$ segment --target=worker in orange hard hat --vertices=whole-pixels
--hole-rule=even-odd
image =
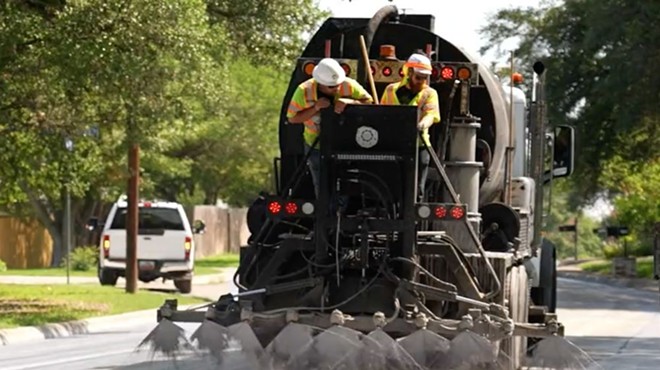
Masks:
[[[430,148],[429,128],[434,124],[440,122],[440,115],[438,94],[436,90],[429,86],[428,81],[432,71],[431,61],[422,51],[411,54],[404,66],[404,76],[400,82],[390,84],[385,89],[380,103],[384,105],[414,105],[418,107],[419,119],[417,126],[422,135],[423,142],[419,141],[421,146],[425,144]],[[427,150],[419,150],[418,163],[418,199],[422,199],[424,193],[430,159],[430,155]]]
[[[342,113],[347,104],[357,104],[372,103],[374,98],[356,81],[346,76],[345,71],[336,60],[329,58],[324,58],[316,65],[312,73],[312,78],[300,84],[296,89],[288,106],[287,115],[288,121],[293,124],[304,124],[303,136],[305,145],[305,154],[309,153],[308,166],[312,175],[316,197],[319,193],[320,157],[317,141],[321,129],[320,124],[321,115],[320,110],[332,106],[336,113]]]

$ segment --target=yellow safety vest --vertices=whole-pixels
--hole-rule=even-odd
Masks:
[[[440,115],[437,91],[429,86],[425,86],[409,103],[408,105],[416,105],[418,108],[418,117],[420,120],[427,115],[433,115],[433,122],[436,123],[440,122]],[[400,87],[405,86],[405,80],[388,85],[385,90],[381,99],[381,105],[400,105],[396,92]],[[422,132],[422,136],[427,145],[430,146],[430,137],[427,128]]]
[[[291,118],[301,111],[313,107],[318,99],[317,92],[318,82],[312,78],[300,84],[293,95],[287,110],[287,118]],[[339,98],[350,98],[358,100],[366,99],[370,101],[373,99],[363,87],[356,81],[347,77],[340,86],[334,98],[335,103]],[[321,114],[318,112],[313,116],[304,122],[304,129],[303,136],[306,143],[311,146],[319,135],[320,129]],[[319,144],[315,147],[318,148]]]

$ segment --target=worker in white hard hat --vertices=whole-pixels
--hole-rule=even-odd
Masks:
[[[320,121],[321,117],[320,110],[332,106],[336,113],[341,114],[345,108],[347,104],[357,104],[372,103],[374,98],[356,81],[346,76],[345,71],[336,60],[329,58],[324,58],[314,68],[310,79],[300,84],[294,92],[288,107],[287,114],[288,121],[293,124],[304,124],[303,136],[305,145],[305,154],[310,153],[308,162],[316,194],[318,198],[320,169],[320,154],[317,140],[321,129]]]
[[[403,79],[399,82],[390,84],[385,89],[380,103],[384,105],[414,105],[418,107],[419,119],[417,126],[422,133],[423,142],[420,140],[420,146],[424,146],[424,142],[430,149],[429,128],[434,124],[440,122],[439,101],[437,91],[428,85],[429,78],[432,73],[432,67],[430,59],[420,51],[412,54],[404,65],[404,72]],[[418,159],[418,200],[423,199],[430,158],[428,151],[420,149]]]

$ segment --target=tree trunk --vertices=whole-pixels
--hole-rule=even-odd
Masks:
[[[64,234],[58,233],[55,235],[49,232],[53,241],[52,249],[51,264],[50,262],[51,267],[59,267],[65,254],[65,247],[64,238],[61,236]]]

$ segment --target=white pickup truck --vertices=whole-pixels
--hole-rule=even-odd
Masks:
[[[170,202],[151,202],[141,201],[139,205],[138,238],[137,243],[138,279],[144,282],[149,282],[160,278],[173,280],[176,287],[182,294],[191,292],[195,256],[195,247],[192,233],[201,233],[205,227],[202,221],[196,221],[194,230],[189,221],[181,204]],[[127,213],[127,203],[123,198],[113,205],[104,224],[101,234],[99,252],[98,277],[101,285],[115,285],[119,276],[125,277],[127,235],[126,231]],[[92,219],[90,223],[90,230],[100,225]]]

